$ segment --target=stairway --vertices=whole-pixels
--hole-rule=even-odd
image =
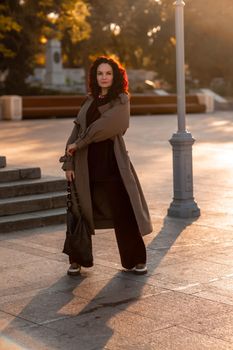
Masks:
[[[66,190],[66,181],[67,180],[51,176],[41,177],[41,172],[40,168],[24,168],[22,169],[6,167],[0,169],[0,233],[15,231],[32,228],[40,227],[55,224],[60,224],[65,222]]]

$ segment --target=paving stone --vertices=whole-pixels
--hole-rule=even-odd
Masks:
[[[18,265],[20,260],[20,264],[26,264],[35,263],[39,261],[38,257],[32,254],[26,252],[22,252],[15,249],[8,249],[8,248],[4,246],[5,247],[0,246],[0,252],[1,260],[0,271],[1,273],[4,269],[6,271],[10,269],[14,269],[16,265]],[[1,281],[1,285],[0,290],[2,287],[2,283]],[[10,259],[8,258],[11,257]]]
[[[72,337],[74,337],[74,342],[76,342],[78,349],[82,349],[82,345],[89,344],[90,349],[94,346],[98,349],[103,349],[111,339],[111,343],[120,342],[120,339],[133,338],[140,335],[153,332],[156,328],[152,322],[147,318],[111,307],[105,307],[94,310],[91,312],[84,313],[78,316],[60,321],[50,322],[47,327],[68,333]]]
[[[224,278],[208,284],[203,285],[200,291],[196,292],[195,295],[211,300],[228,304],[233,306],[233,277],[229,278]]]
[[[197,259],[191,263],[187,262],[176,265],[176,269],[175,278],[178,279],[187,281],[190,283],[206,283],[211,281],[214,279],[222,277],[233,273],[233,267],[231,266],[219,264],[199,259]],[[157,279],[163,278],[163,276],[167,276],[173,278],[174,274],[173,267],[169,265],[164,267],[157,267],[154,272]]]
[[[185,262],[189,262],[196,259],[194,255],[195,253],[188,250],[187,252],[184,248],[178,255],[173,249],[159,248],[155,249],[151,249],[147,247],[147,252],[148,266],[149,264],[151,270],[153,270],[157,267],[159,266],[161,267],[169,265],[181,264]]]
[[[199,333],[204,334],[220,339],[224,340],[231,343],[233,349],[233,307],[231,312],[227,312],[223,314],[210,315],[205,317],[200,317],[199,319],[186,322],[185,324],[182,324],[182,326],[190,330],[193,330]]]
[[[41,237],[43,240],[43,244],[46,244],[47,239],[49,240],[53,238],[55,240],[59,239],[64,238],[65,228],[65,224],[58,224],[53,226],[45,227],[41,227],[30,229],[22,230],[18,230],[10,232],[6,235],[1,235],[0,233],[0,241],[9,241],[13,239],[15,239],[19,241],[28,241],[30,240],[34,242],[41,241]]]
[[[69,348],[66,345],[70,342],[68,336],[62,332],[58,332],[54,330],[41,326],[34,327],[14,328],[11,327],[3,331],[0,337],[0,348],[5,350],[23,350],[27,349],[40,350],[55,350],[53,349],[62,350],[66,349],[69,350],[75,350],[74,346]]]
[[[216,338],[181,328],[182,327],[169,327],[169,328],[158,331],[152,334],[147,334],[143,339],[139,337],[133,340],[133,344],[124,345],[118,346],[116,345],[111,346],[106,345],[108,350],[169,350],[232,350],[232,344],[229,343]]]
[[[47,324],[55,320],[61,320],[68,317],[79,314],[84,308],[87,311],[96,307],[96,303],[90,303],[84,299],[75,297],[70,293],[65,293],[52,291],[42,291],[32,296],[12,301],[5,302],[0,304],[0,310],[11,315],[34,323],[35,324]],[[14,327],[14,323],[12,323],[11,327]]]
[[[98,248],[94,246],[93,248],[94,252],[93,254],[95,260],[98,259],[104,260],[109,262],[118,263],[116,264],[120,265],[120,258],[117,246],[107,250],[103,250],[103,248],[99,247]]]
[[[38,244],[31,241],[21,241],[17,239],[13,239],[11,240],[5,240],[0,243],[2,247],[12,251],[18,251],[23,253],[29,254],[32,256],[37,256],[35,255],[41,256],[41,252],[51,253],[49,255],[49,256],[54,253],[62,252],[61,251],[61,246],[59,251],[56,247],[51,247],[41,245],[43,244]]]
[[[139,282],[140,281],[135,281],[123,279],[116,276],[109,280],[103,280],[92,283],[87,281],[87,284],[83,286],[82,284],[72,291],[75,296],[76,296],[95,301],[102,304],[115,304],[113,305],[124,304],[128,301],[134,301],[141,298],[145,297],[145,295],[156,295],[162,292],[164,290]]]
[[[61,278],[66,272],[66,265],[63,263],[44,258],[40,258],[36,261],[34,260],[33,262],[25,264],[23,263],[15,265],[14,268],[10,269],[6,268],[1,271],[1,282],[0,295],[5,295],[11,293],[17,293],[18,288],[21,286],[28,286],[28,288],[36,288],[49,286]]]
[[[122,269],[123,269],[121,264],[120,261],[114,260],[116,261],[109,261],[105,259],[101,259],[97,257],[95,257],[94,261],[94,263],[100,265],[104,267],[108,267],[114,269],[114,270],[120,272],[118,271],[122,271]],[[95,252],[94,255],[95,256]]]
[[[56,225],[54,226],[50,226],[37,228],[29,230],[24,230],[16,232],[11,232],[6,235],[0,235],[0,242],[1,246],[4,246],[9,248],[27,252],[31,252],[35,255],[37,254],[37,250],[40,251],[44,251],[52,253],[61,253],[64,244],[65,234],[65,225]],[[62,256],[66,256],[64,253]]]
[[[219,313],[224,313],[232,311],[232,307],[225,304],[211,301],[198,297],[191,295],[184,294],[179,292],[168,291],[154,296],[149,296],[140,300],[135,303],[129,303],[122,306],[120,305],[117,307],[126,309],[129,311],[143,316],[152,319],[154,324],[156,323],[158,328],[163,328],[169,325],[171,326],[186,322],[188,320],[196,319],[201,315],[213,315]]]
[[[3,330],[12,326],[12,328],[19,328],[32,325],[32,323],[24,319],[16,317],[15,316],[8,313],[6,313],[2,311],[0,311],[0,331],[2,332]],[[0,348],[2,349],[1,346]]]
[[[220,246],[215,248],[210,252],[208,252],[207,257],[206,255],[205,259],[214,263],[216,263],[233,266],[233,234],[232,236],[228,246],[224,245],[225,246]]]
[[[92,271],[98,274],[99,273],[103,273],[108,275],[112,277],[111,278],[118,276],[118,277],[122,278],[122,268],[121,264],[112,263],[104,261],[101,260],[96,258],[95,261],[95,263],[93,267],[89,269],[86,270],[91,271]]]
[[[150,269],[150,263],[148,273],[146,276],[139,276],[132,274],[128,273],[123,275],[122,278],[143,282],[149,285],[156,286],[154,287],[165,289],[165,290],[180,291],[183,293],[191,294],[199,292],[203,290],[202,284],[198,283],[191,283],[185,280],[181,280],[175,277],[165,276],[161,277],[161,275],[157,274],[152,274],[154,271]]]

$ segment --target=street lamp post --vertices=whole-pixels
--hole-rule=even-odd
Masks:
[[[176,19],[176,64],[177,86],[177,101],[178,123],[178,130],[169,141],[171,143],[173,151],[173,189],[174,195],[173,200],[168,210],[168,216],[183,218],[187,218],[198,217],[200,214],[200,210],[194,200],[193,191],[193,181],[192,158],[192,146],[195,141],[190,132],[187,132],[186,127],[185,112],[186,108],[185,93],[185,77],[184,44],[184,8],[185,4],[183,0],[176,0],[174,4],[175,5]]]

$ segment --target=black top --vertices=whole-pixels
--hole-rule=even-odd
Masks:
[[[114,142],[110,139],[106,140],[89,144],[88,149],[88,157],[89,177],[90,181],[109,181],[116,180],[120,175],[115,157],[114,150]],[[99,118],[101,114],[98,109],[98,107],[105,104],[109,102],[106,96],[100,98],[94,99],[89,108],[86,115],[86,125],[87,127]]]

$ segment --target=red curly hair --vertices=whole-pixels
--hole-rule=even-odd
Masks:
[[[128,94],[128,80],[126,72],[124,68],[117,62],[111,58],[109,58],[105,56],[99,56],[93,63],[90,68],[89,73],[89,90],[91,94],[94,98],[97,98],[101,92],[101,88],[98,84],[97,79],[97,69],[100,64],[105,63],[109,64],[112,68],[113,72],[113,82],[111,87],[109,88],[107,96],[110,100],[117,98],[119,94],[124,93]]]

